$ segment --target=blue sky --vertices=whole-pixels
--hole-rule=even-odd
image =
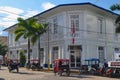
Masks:
[[[120,3],[120,0],[0,0],[0,35],[5,36],[3,35],[7,35],[8,34],[2,31],[2,30],[18,22],[16,21],[17,17],[22,17],[26,19],[27,18],[37,14],[48,9],[58,5],[61,4],[77,3],[91,2],[92,3],[98,6],[102,7],[106,9],[110,9],[108,8],[113,4]]]

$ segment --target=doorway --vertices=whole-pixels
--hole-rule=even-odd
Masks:
[[[71,68],[79,68],[81,65],[81,53],[82,49],[80,45],[78,46],[69,46],[70,52],[70,64]]]

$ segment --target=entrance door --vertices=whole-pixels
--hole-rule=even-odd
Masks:
[[[52,54],[52,62],[56,59],[58,59],[58,47],[53,47]]]
[[[70,59],[71,67],[75,67],[75,56],[76,58],[74,50],[71,50],[70,53]]]
[[[79,68],[81,65],[81,47],[79,46],[73,46],[75,47],[71,46],[70,51],[70,60],[71,68]]]

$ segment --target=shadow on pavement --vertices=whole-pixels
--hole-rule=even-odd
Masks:
[[[19,74],[30,75],[34,75],[34,73],[30,73],[24,72],[10,72],[12,73]]]
[[[69,77],[80,78],[93,78],[88,75],[69,75],[71,76],[62,75],[62,77]]]
[[[82,78],[93,78],[87,75],[71,75],[70,77]]]
[[[0,80],[4,80],[6,79],[0,78]]]

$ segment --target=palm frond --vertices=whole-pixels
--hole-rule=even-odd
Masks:
[[[25,34],[24,32],[23,38],[25,39],[29,38],[28,35],[27,31]]]
[[[118,16],[115,22],[117,24],[119,24],[120,22],[120,16]]]
[[[120,33],[120,23],[119,25],[116,29],[116,33]]]
[[[22,18],[18,18],[18,25],[19,27],[23,27],[27,29],[29,25],[28,25],[27,21]]]
[[[37,41],[39,37],[36,36],[38,35],[33,35],[31,38],[31,42],[33,46]]]
[[[112,11],[116,10],[120,10],[120,4],[115,4],[110,7],[110,8]]]
[[[32,25],[32,24],[37,22],[37,19],[33,18],[31,18],[26,22],[30,25]]]
[[[21,27],[18,27],[20,28],[16,28],[14,31],[14,34],[16,34],[20,32],[25,32],[25,28]]]
[[[24,33],[25,32],[20,32],[16,34],[15,35],[15,41],[19,41],[18,40]]]

